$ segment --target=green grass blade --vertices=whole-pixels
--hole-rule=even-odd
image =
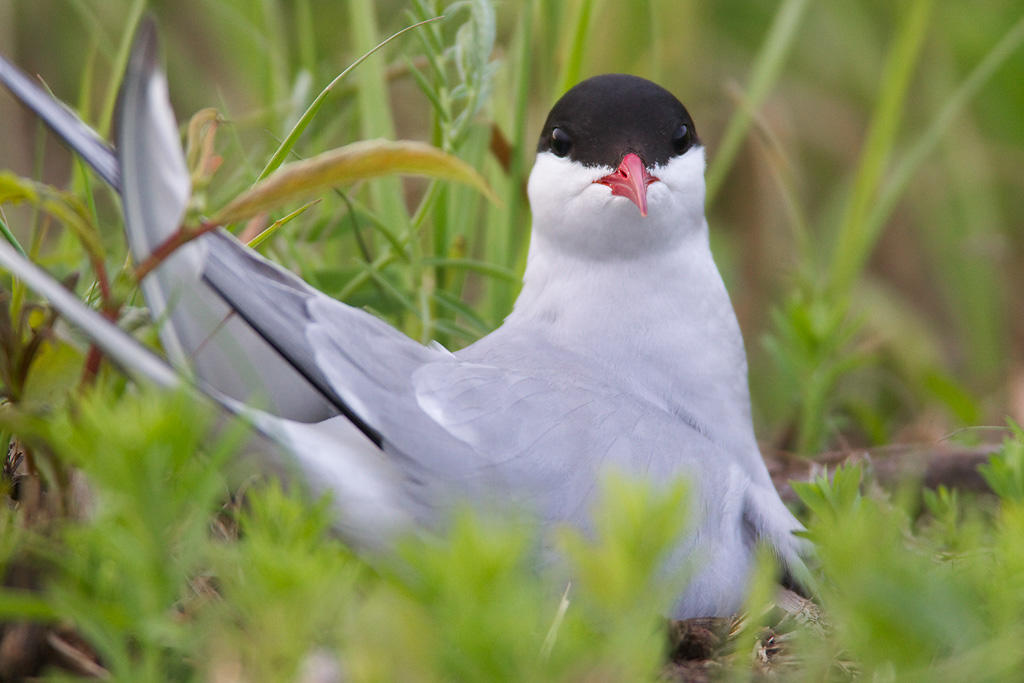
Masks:
[[[481,332],[474,328],[469,328],[449,320],[441,319],[436,319],[432,321],[432,331],[447,335],[454,338],[460,338],[465,340],[471,342],[479,337]]]
[[[301,67],[311,75],[316,74],[316,39],[313,14],[310,4],[310,0],[295,0],[295,19],[298,45]]]
[[[94,44],[102,52],[104,57],[110,60],[117,59],[112,50],[113,42],[105,30],[96,13],[96,4],[83,0],[68,0],[68,5],[78,16],[84,26],[82,28],[90,43]]]
[[[444,107],[437,91],[422,72],[413,64],[411,60],[406,57],[406,62],[409,73],[420,88],[422,93],[426,96],[436,113],[440,116],[446,115],[447,111]]]
[[[360,262],[361,271],[350,280],[339,292],[336,298],[343,301],[347,299],[361,287],[371,280],[371,271],[378,271],[397,261],[397,256],[393,253],[387,253],[377,257],[373,263]]]
[[[832,294],[845,297],[862,268],[877,238],[877,231],[869,232],[866,219],[879,190],[885,168],[893,148],[910,80],[916,66],[926,32],[932,4],[931,0],[916,0],[907,10],[883,70],[879,98],[874,111],[854,180],[851,196],[840,227],[829,271]]]
[[[423,25],[444,18],[434,17],[407,27],[393,34],[363,54],[334,78],[314,99],[279,146],[257,177],[256,183],[268,176],[282,164],[288,156],[300,137],[319,110],[328,94],[340,82],[355,68],[394,39],[407,32]]]
[[[96,57],[98,50],[96,44],[91,42],[88,55],[84,63],[79,92],[78,104],[77,108],[84,120],[88,120],[89,104],[92,98],[94,69]],[[74,165],[76,182],[74,186],[80,195],[84,196],[94,224],[100,223],[96,207],[95,199],[89,171],[81,156],[76,154],[74,158]]]
[[[381,138],[394,139],[395,133],[384,66],[377,60],[369,60],[364,62],[359,74],[359,87],[355,97],[360,124],[359,136],[364,139]],[[406,226],[409,220],[401,181],[395,177],[374,181],[369,187],[372,208],[382,219],[394,229]],[[378,6],[371,0],[350,0],[349,5],[350,18],[349,37],[354,48],[362,53],[369,52],[376,44],[379,33],[376,15]]]
[[[443,290],[436,290],[433,294],[433,300],[442,308],[446,309],[452,313],[463,317],[474,330],[474,335],[478,337],[486,334],[492,330],[493,326],[482,318],[473,308],[454,296]]]
[[[54,621],[60,619],[60,613],[39,593],[32,591],[9,588],[5,588],[0,593],[0,617],[6,621],[30,620],[35,621]]]
[[[9,243],[18,251],[21,256],[28,258],[27,254],[13,233],[9,228],[7,224],[3,219],[2,213],[2,209],[0,209],[0,232]]]
[[[925,131],[900,161],[880,190],[878,197],[865,221],[865,228],[871,243],[875,241],[879,232],[912,178],[924,161],[936,148],[955,119],[1003,64],[1024,44],[1024,16],[1016,22],[955,90],[947,98],[944,106]]]
[[[513,283],[518,283],[520,279],[517,273],[500,265],[468,258],[424,257],[421,262],[426,266],[458,268],[469,270],[491,277]]]
[[[97,130],[103,137],[109,137],[111,133],[111,125],[122,78],[126,67],[135,33],[146,6],[145,0],[135,0],[131,5],[126,15],[125,28],[111,70],[115,75],[109,82],[97,126]]]
[[[530,99],[530,75],[534,56],[531,41],[535,28],[534,13],[534,2],[525,2],[519,20],[516,46],[517,57],[511,113],[511,156],[507,175],[506,192],[507,211],[505,216],[494,216],[494,230],[489,232],[486,247],[489,260],[517,268],[525,261],[529,232],[524,226],[529,222],[528,206],[522,195],[527,176],[529,160],[533,155],[533,145],[527,143],[528,106]],[[511,310],[515,287],[496,289],[490,297],[489,316],[493,319],[501,319]],[[493,213],[493,207],[489,207],[489,215]],[[517,277],[515,284],[520,284]]]
[[[252,248],[257,248],[265,241],[272,236],[284,225],[299,216],[313,206],[322,200],[316,199],[300,207],[277,220],[250,240],[247,245]]]
[[[760,107],[777,80],[795,38],[809,0],[785,0],[779,7],[768,33],[755,61],[753,71],[741,106],[730,119],[718,149],[715,153],[706,175],[706,205],[711,206],[750,128],[754,114]]]
[[[284,24],[281,4],[276,0],[259,0],[261,24],[261,39],[263,43],[262,55],[266,60],[266,75],[267,101],[274,104],[287,102],[289,95],[289,51],[286,32],[280,29]]]
[[[363,272],[388,296],[392,298],[404,309],[414,316],[420,316],[420,308],[417,302],[415,302],[393,284],[376,269],[370,264],[363,264],[364,268]]]
[[[406,246],[399,237],[382,221],[365,207],[340,190],[336,189],[336,193],[343,199],[352,215],[355,224],[364,219],[367,220],[370,226],[382,235],[396,256],[407,261]]]
[[[560,90],[558,94],[566,91],[580,80],[585,51],[590,38],[590,24],[594,11],[596,0],[581,0],[574,24],[574,33],[565,60],[565,65],[560,82]]]
[[[18,278],[12,276],[11,299],[9,305],[10,315],[11,319],[16,319],[22,309],[26,290],[24,283]],[[10,244],[25,258],[33,261],[37,260],[33,256],[29,256],[22,247],[7,224],[8,221],[2,205],[0,205],[0,231]]]

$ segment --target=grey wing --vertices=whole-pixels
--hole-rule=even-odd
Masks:
[[[702,464],[715,455],[715,447],[691,427],[594,378],[572,355],[531,340],[534,352],[524,367],[511,368],[464,360],[450,368],[436,362],[419,369],[413,379],[417,404],[433,423],[476,455],[472,462],[464,462],[456,452],[433,450],[424,466],[434,468],[447,478],[454,478],[462,489],[484,495],[497,490],[547,519],[584,523],[603,471],[610,470],[660,483],[682,475],[702,479]],[[702,488],[715,487],[714,480],[699,482]]]
[[[648,476],[658,467],[656,442],[662,435],[644,429],[646,415],[639,404],[587,383],[567,382],[562,374],[538,373],[464,361],[449,367],[437,363],[422,367],[413,377],[416,402],[429,419],[432,427],[451,437],[474,457],[466,459],[458,449],[433,447],[428,439],[425,453],[418,454],[419,467],[446,481],[453,489],[448,495],[463,495],[486,502],[498,495],[504,503],[510,502],[549,521],[571,521],[584,524],[597,491],[601,472],[609,467],[638,476]],[[410,453],[417,443],[401,443]]]
[[[207,235],[203,244],[208,250],[202,279],[247,324],[340,412],[350,419],[371,441],[380,446],[382,440],[372,407],[379,400],[389,401],[394,398],[385,392],[394,389],[404,373],[410,373],[427,359],[431,352],[375,318],[327,297],[288,271],[264,259],[226,233],[218,231]],[[338,339],[324,339],[323,328],[333,323],[338,329]],[[343,374],[343,381],[330,381],[329,370]],[[382,388],[386,388],[383,398],[374,388]]]
[[[424,347],[373,316],[325,296],[291,274],[240,245],[228,234],[210,233],[204,280],[244,319],[403,469],[411,497],[418,501],[426,518],[447,499],[503,490],[548,500],[545,494],[567,478],[578,477],[592,484],[587,468],[574,461],[573,454],[615,448],[616,434],[630,435],[635,416],[623,407],[597,402],[587,390],[561,391],[544,378],[489,365],[465,361],[442,349]],[[579,426],[592,423],[606,425],[600,433]],[[551,451],[563,453],[560,458],[544,458]]]
[[[376,317],[324,295],[288,271],[267,260],[223,232],[213,232],[205,240],[208,252],[202,279],[246,322],[373,442],[396,457],[408,458],[409,476],[415,479],[418,466],[431,460],[429,454],[435,450],[469,466],[478,461],[470,446],[452,435],[423,410],[417,397],[413,378],[427,367],[442,372],[458,370],[460,362],[444,349],[424,347]]]
[[[193,369],[204,384],[232,398],[263,405],[276,414],[296,420],[315,421],[338,413],[291,365],[242,321],[235,318],[216,294],[203,285],[199,278],[206,256],[205,238],[199,238],[178,249],[140,284],[153,317],[164,321],[160,328],[161,341],[174,363]],[[158,65],[156,28],[148,19],[139,26],[120,95],[120,124],[118,134],[118,152],[123,181],[122,197],[128,241],[136,262],[143,262],[180,227],[191,191],[190,181],[168,97],[166,80]]]
[[[179,228],[192,190],[168,97],[166,79],[158,66],[156,28],[148,17],[140,23],[119,97],[118,149],[114,151],[69,109],[48,94],[0,56],[0,79],[17,98],[34,111],[111,186],[122,194],[127,237],[135,262],[141,263]],[[336,414],[336,410],[283,359],[244,323],[231,317],[230,309],[198,280],[205,253],[201,238],[179,249],[140,284],[153,317],[162,321],[159,332],[168,355],[179,368],[194,370],[203,384],[228,396],[265,404],[282,416],[310,421]]]
[[[498,491],[548,518],[586,525],[602,471],[609,469],[650,481],[654,486],[684,476],[697,486],[703,519],[694,520],[702,533],[750,549],[757,543],[767,544],[789,576],[809,588],[809,574],[800,557],[808,552],[808,544],[793,533],[803,529],[772,488],[750,472],[745,457],[732,453],[685,421],[601,380],[590,363],[564,350],[545,345],[542,339],[502,330],[483,342],[458,354],[461,362],[454,368],[431,363],[417,371],[413,381],[419,406],[438,424],[477,454],[471,467],[454,460],[446,453],[431,453],[431,462],[459,474],[463,490]]]

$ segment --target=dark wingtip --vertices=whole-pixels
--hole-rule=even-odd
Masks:
[[[158,34],[157,21],[150,12],[143,16],[138,25],[133,43],[131,62],[147,71],[151,71],[157,67],[159,41]]]
[[[221,231],[216,231],[204,236],[209,248],[206,264],[201,275],[204,282],[239,316],[287,362],[297,371],[329,402],[375,445],[383,449],[383,435],[352,408],[330,383],[315,364],[298,362],[299,355],[290,350],[269,330],[294,329],[294,324],[283,315],[288,311],[263,311],[263,315],[256,315],[256,309],[238,304],[244,299],[239,295],[242,287],[248,293],[263,280],[282,286],[281,289],[293,288],[299,296],[307,296],[305,285],[297,278],[252,257],[247,249]],[[241,268],[254,277],[248,284],[234,274]],[[305,324],[305,319],[297,324]]]

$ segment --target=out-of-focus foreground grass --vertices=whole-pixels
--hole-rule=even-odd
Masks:
[[[220,112],[212,155],[195,178],[194,214],[210,214],[252,183],[310,102],[340,71],[393,31],[443,12],[448,18],[402,35],[339,82],[291,153],[292,159],[373,137],[426,139],[483,171],[503,202],[489,203],[472,189],[417,180],[374,180],[330,194],[275,230],[258,247],[326,292],[382,315],[414,337],[460,347],[496,326],[512,305],[525,258],[530,218],[523,191],[540,122],[559,93],[586,76],[609,71],[633,72],[664,84],[687,104],[709,155],[709,215],[715,252],[746,334],[758,431],[767,447],[812,456],[828,448],[937,441],[962,428],[1024,419],[1024,124],[1024,19],[1018,2],[811,3],[550,1],[487,3],[232,0],[15,2],[0,3],[0,49],[108,136],[131,29],[148,6],[159,18],[173,103],[182,125],[206,106]],[[137,393],[105,365],[98,378],[100,397],[69,412],[66,398],[81,386],[87,346],[6,279],[3,370],[5,442],[33,445],[32,468],[53,492],[29,531],[16,514],[7,515],[4,549],[14,575],[47,568],[46,599],[8,592],[2,612],[74,625],[117,676],[280,679],[339,647],[354,678],[554,678],[603,671],[621,678],[655,670],[659,648],[645,624],[652,559],[622,560],[634,588],[617,590],[593,568],[627,551],[633,530],[616,527],[603,551],[565,545],[584,583],[564,619],[524,564],[527,543],[513,531],[491,532],[467,520],[442,547],[410,549],[412,572],[364,565],[324,534],[326,511],[306,508],[273,487],[258,487],[244,512],[222,514],[242,526],[241,542],[222,543],[205,531],[223,484],[217,446],[192,459],[205,433],[180,434],[164,421],[191,420],[188,405]],[[1020,618],[1020,450],[1011,440],[989,475],[1000,501],[939,492],[856,496],[857,476],[803,489],[813,536],[821,542],[822,589],[830,630],[796,629],[807,678],[853,670],[921,676],[940,663],[956,678],[987,670],[997,676],[1020,664],[1012,644],[1024,633]],[[51,199],[78,212],[75,231],[42,200],[3,203],[0,218],[31,257],[62,278],[77,273],[76,291],[93,305],[124,304],[122,324],[155,344],[127,263],[116,198],[7,96],[0,96],[0,169],[56,188]],[[89,523],[67,526],[54,520],[81,509],[71,465],[85,469],[97,493]],[[250,235],[299,207],[292,206],[236,231]],[[749,623],[734,651],[746,654],[758,631]],[[98,285],[98,262],[110,276],[110,295]],[[673,517],[656,499],[649,514]],[[26,187],[25,180],[9,180],[0,190]],[[753,614],[768,597],[755,590]]]

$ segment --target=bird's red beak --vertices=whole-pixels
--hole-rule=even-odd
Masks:
[[[659,179],[648,172],[639,156],[633,152],[625,155],[616,171],[593,182],[610,186],[613,195],[626,197],[639,207],[641,216],[647,216],[647,199],[646,194],[647,186]]]

